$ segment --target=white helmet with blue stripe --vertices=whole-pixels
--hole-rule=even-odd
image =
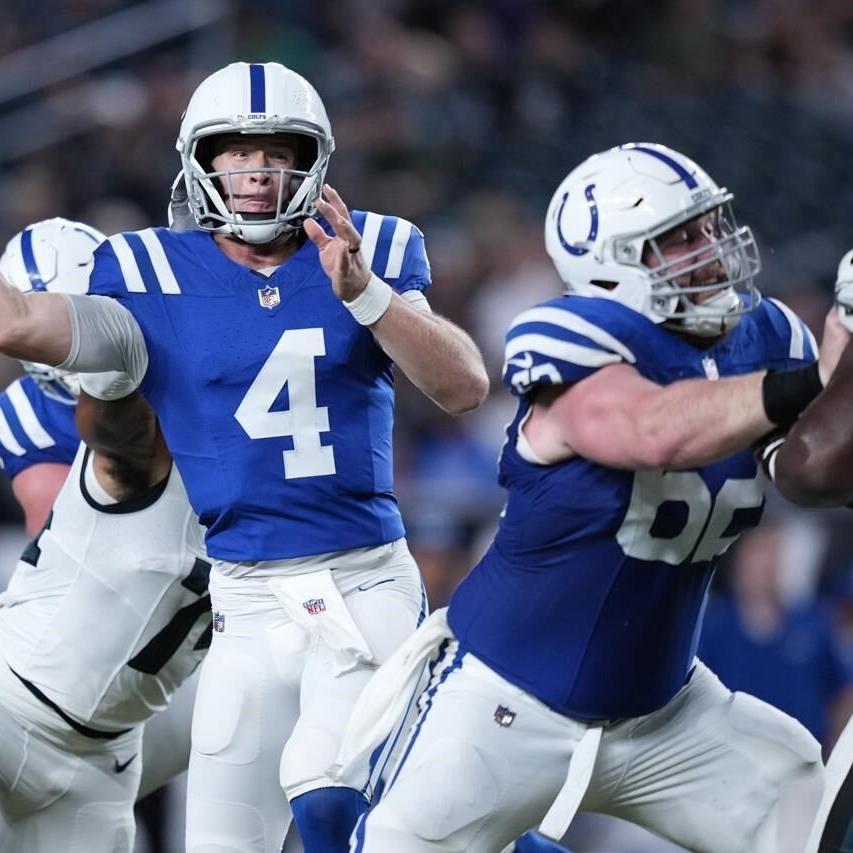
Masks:
[[[741,314],[754,309],[761,299],[753,279],[760,269],[760,260],[751,229],[738,226],[731,210],[732,194],[719,186],[694,161],[660,144],[632,142],[592,156],[570,172],[553,195],[546,217],[545,236],[547,250],[569,292],[618,300],[656,322],[697,336],[712,337],[725,333],[737,323]],[[716,212],[704,246],[666,259],[657,240],[678,226],[712,211]]]
[[[11,238],[0,258],[0,275],[9,283],[24,293],[44,291],[56,293],[87,294],[90,273],[94,264],[94,250],[106,238],[104,234],[85,224],[58,217],[32,224]],[[21,362],[25,370],[33,376],[47,395],[71,403],[79,391],[79,382],[76,374],[53,367],[31,362]]]
[[[304,219],[315,213],[315,203],[320,194],[334,143],[324,105],[313,86],[298,74],[278,63],[254,63],[236,62],[208,76],[194,91],[182,120],[176,147],[180,153],[190,212],[199,228],[233,235],[246,242],[262,244],[300,228]],[[296,169],[255,168],[218,172],[213,170],[203,142],[213,135],[234,134],[294,134],[304,141]],[[233,174],[254,172],[277,172],[281,177],[276,208],[272,213],[241,213],[230,211],[220,188],[229,183]]]

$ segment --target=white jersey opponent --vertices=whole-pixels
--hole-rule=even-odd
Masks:
[[[176,467],[165,480],[134,499],[116,504],[99,486],[92,470],[92,453],[82,444],[44,529],[27,548],[0,603],[0,803],[0,851],[92,853],[131,853],[134,835],[133,803],[140,785],[143,722],[166,707],[174,691],[193,671],[209,647],[212,626],[207,588],[210,565],[204,558],[201,527],[189,504]]]
[[[189,505],[180,476],[174,466],[168,478],[134,501],[116,504],[101,494],[90,469],[92,454],[81,444],[66,483],[58,497],[46,527],[25,551],[6,591],[0,598],[0,647],[10,669],[78,722],[109,731],[134,726],[166,707],[171,694],[199,664],[210,642],[211,620],[207,589],[210,564],[203,559],[202,530]]]

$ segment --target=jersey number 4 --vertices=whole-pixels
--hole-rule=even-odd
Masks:
[[[251,439],[292,437],[293,449],[283,451],[285,479],[330,475],[336,472],[333,446],[321,446],[320,439],[321,433],[330,431],[328,407],[317,407],[315,359],[326,355],[325,341],[322,327],[285,331],[244,397],[234,416]],[[284,410],[272,410],[273,406],[286,386],[288,394],[288,408]]]

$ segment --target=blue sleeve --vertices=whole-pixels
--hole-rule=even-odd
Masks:
[[[12,382],[0,396],[0,465],[10,479],[28,468],[41,463],[72,464],[79,442],[74,421],[75,406],[48,397],[31,377],[25,377]]]
[[[148,232],[130,232],[114,235],[103,242],[96,251],[94,267],[90,276],[89,293],[115,298],[132,313],[142,331],[148,357],[148,367],[139,387],[144,396],[148,392],[152,376],[156,373],[162,347],[158,342],[158,338],[150,334],[150,329],[163,321],[160,297],[163,291],[160,281],[140,235]]]
[[[503,381],[516,395],[523,396],[536,387],[572,383],[582,380],[603,366],[621,362],[636,363],[636,357],[629,344],[631,335],[626,333],[625,318],[620,306],[609,300],[578,297],[561,297],[530,309],[517,316],[507,333]]]
[[[764,321],[769,332],[767,336],[768,344],[768,354],[774,361],[781,362],[780,366],[793,368],[813,362],[818,356],[818,349],[814,336],[806,324],[789,308],[781,302],[773,298],[766,298],[757,309],[762,313]]]
[[[120,298],[127,296],[127,289],[121,269],[115,252],[109,240],[100,244],[94,254],[94,264],[89,281],[89,293]]]
[[[361,211],[351,211],[353,223],[362,236],[362,253],[374,273],[388,283],[396,292],[401,293],[412,290],[426,291],[431,283],[431,271],[425,248],[423,234],[416,226],[402,218]]]

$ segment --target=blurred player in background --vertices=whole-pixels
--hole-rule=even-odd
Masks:
[[[42,527],[72,463],[80,442],[74,420],[79,381],[75,374],[45,365],[24,361],[22,365],[27,375],[11,383],[0,395],[0,463],[11,483],[13,492],[24,513],[27,534],[33,538]],[[82,223],[57,218],[33,224],[14,236],[8,243],[0,260],[0,276],[23,292],[56,292],[85,294],[94,262],[93,253],[106,236]]]
[[[848,343],[826,388],[806,410],[786,434],[767,443],[761,454],[764,468],[784,496],[803,507],[837,507],[853,505],[853,344]],[[826,790],[805,853],[850,850],[853,844],[853,723],[849,721],[828,760]],[[839,264],[836,285],[836,298],[839,318],[849,331],[853,331],[853,249],[844,256]]]
[[[494,544],[453,595],[444,626],[440,610],[367,689],[353,718],[341,757],[345,780],[383,728],[370,721],[430,653],[430,682],[420,698],[420,715],[382,799],[358,825],[351,849],[370,853],[505,849],[524,829],[538,825],[549,838],[559,839],[578,809],[619,816],[692,850],[719,853],[801,851],[824,784],[819,743],[795,720],[749,695],[729,692],[695,656],[705,595],[717,557],[760,518],[764,496],[751,446],[778,425],[789,425],[821,389],[844,343],[836,320],[828,317],[820,366],[808,328],[788,309],[773,300],[761,300],[753,281],[760,263],[751,231],[735,223],[728,194],[691,160],[661,145],[630,144],[591,157],[570,173],[553,196],[546,220],[546,246],[569,292],[517,316],[506,338],[505,382],[520,400],[500,462],[500,480],[510,493]]]
[[[323,104],[309,82],[280,65],[235,63],[211,75],[196,89],[182,121],[178,143],[195,231],[148,230],[111,237],[98,251],[89,291],[115,298],[37,295],[24,309],[12,290],[0,291],[0,345],[6,353],[84,371],[119,370],[130,376],[98,391],[102,398],[119,398],[139,388],[153,408],[206,532],[206,546],[213,559],[214,641],[202,672],[195,714],[188,794],[187,851],[278,851],[290,821],[289,803],[278,788],[280,777],[308,853],[344,850],[365,800],[360,791],[343,787],[329,777],[351,706],[373,671],[415,628],[426,606],[418,572],[407,548],[392,485],[393,363],[446,412],[461,413],[480,405],[489,385],[479,352],[464,332],[431,312],[423,293],[431,281],[422,235],[412,224],[395,217],[350,211],[323,179],[334,144]]]
[[[132,802],[157,789],[186,769],[189,756],[190,717],[196,679],[183,680],[194,670],[210,641],[209,597],[205,594],[209,565],[202,559],[201,534],[177,478],[169,475],[171,461],[157,433],[153,415],[138,395],[118,404],[105,404],[84,396],[78,408],[79,376],[40,365],[25,364],[28,374],[0,395],[3,414],[2,459],[26,514],[28,530],[46,527],[24,554],[0,603],[2,665],[5,760],[0,775],[4,834],[0,836],[0,850],[130,850],[133,844]],[[56,218],[30,226],[10,241],[0,261],[1,274],[23,292],[86,293],[93,252],[103,236],[83,224]],[[89,426],[92,451],[81,445],[74,420],[76,411]],[[190,535],[186,543],[173,528],[183,521]],[[191,590],[184,570],[196,573]],[[131,748],[135,761],[123,763]],[[27,742],[26,753],[13,747]]]

